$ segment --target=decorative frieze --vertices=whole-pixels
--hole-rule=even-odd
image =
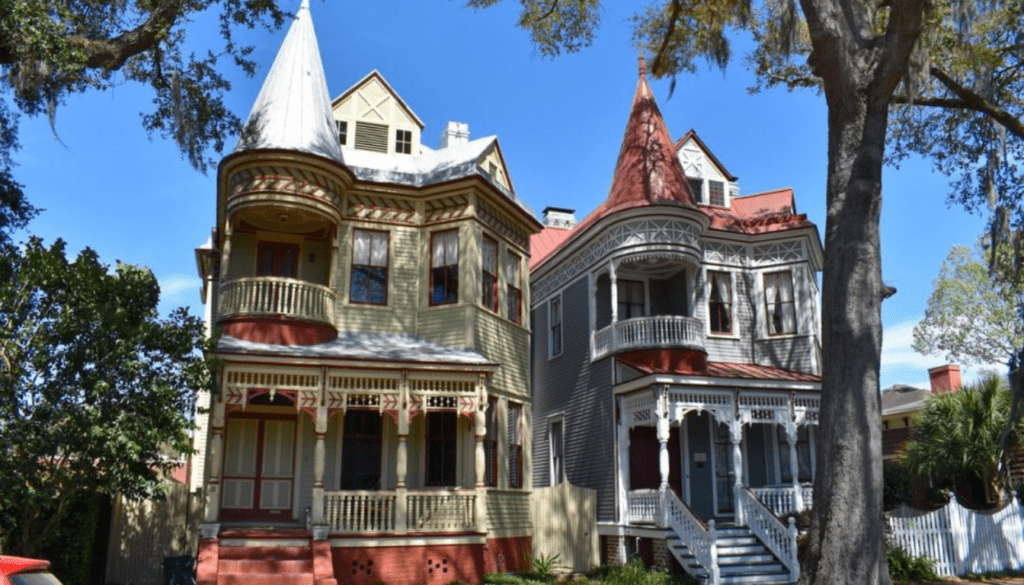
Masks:
[[[753,246],[752,261],[755,266],[761,266],[784,263],[802,261],[808,259],[803,240],[795,240],[797,241],[775,242]]]
[[[357,195],[349,195],[346,200],[345,216],[350,219],[399,224],[416,224],[417,218],[415,204],[407,200]]]
[[[704,262],[718,264],[743,267],[748,265],[748,258],[745,246],[741,245],[722,242],[708,241],[704,241]]]
[[[437,223],[467,217],[469,208],[468,197],[462,194],[438,198],[431,200],[426,203],[425,222],[427,224]]]
[[[606,230],[582,249],[561,263],[557,269],[532,283],[533,299],[539,303],[546,297],[594,266],[598,261],[619,250],[648,245],[665,245],[677,247],[695,261],[699,261],[701,254],[700,231],[698,225],[679,219],[666,218],[650,219],[645,218],[628,221],[617,224]]]
[[[325,173],[282,165],[260,165],[242,169],[232,174],[229,179],[228,188],[229,198],[262,193],[280,193],[311,197],[330,202],[335,208],[340,208],[339,194],[341,190],[339,183]]]
[[[476,210],[477,217],[483,224],[496,233],[504,237],[522,249],[526,250],[529,249],[529,235],[525,230],[509,220],[505,214],[499,212],[485,201],[477,199]]]

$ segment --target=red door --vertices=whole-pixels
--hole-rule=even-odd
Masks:
[[[230,417],[227,422],[221,509],[222,520],[242,520],[255,519],[288,521],[292,519],[292,507],[294,480],[295,417],[242,415]]]

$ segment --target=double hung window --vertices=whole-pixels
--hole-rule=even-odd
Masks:
[[[645,303],[644,296],[644,283],[640,281],[618,280],[617,285],[618,315],[617,316],[619,321],[643,316]]]
[[[458,302],[458,229],[444,232],[433,233],[431,241],[432,252],[431,269],[431,284],[430,305],[450,304]]]
[[[508,444],[508,488],[521,488],[523,484],[523,455],[521,421],[522,405],[517,403],[509,402],[507,410]]]
[[[428,412],[426,419],[426,485],[433,487],[456,485],[457,431],[457,413],[451,412]]]
[[[399,154],[410,154],[412,149],[412,132],[407,130],[397,129],[395,136],[395,152]]]
[[[497,416],[497,400],[493,398],[489,398],[485,415],[486,433],[484,441],[485,465],[485,485],[489,487],[497,487],[498,469],[497,465],[498,459],[498,439]]]
[[[725,206],[726,202],[725,199],[724,182],[719,181],[708,180],[709,194],[709,203],[712,205],[721,206]]]
[[[796,332],[796,321],[792,278],[791,271],[778,271],[764,274],[766,312],[768,331],[769,335],[779,335],[792,334]]]
[[[549,303],[549,356],[553,357],[562,353],[562,321],[561,296],[554,296]]]
[[[563,419],[559,417],[550,420],[548,436],[550,456],[550,480],[549,485],[554,486],[559,484],[563,481],[565,476],[564,467],[564,442]]]
[[[732,298],[731,275],[727,272],[709,271],[707,275],[710,282],[710,288],[708,300],[708,306],[710,329],[711,333],[726,334],[732,334]]]
[[[522,322],[521,308],[522,300],[521,296],[520,267],[521,264],[519,256],[509,253],[505,258],[506,277],[507,289],[507,318],[513,322],[518,324]]]
[[[482,289],[481,304],[492,311],[498,312],[499,302],[498,273],[498,246],[496,241],[484,235],[481,250],[482,260],[481,275]]]
[[[354,229],[353,238],[353,255],[350,282],[350,302],[379,305],[387,305],[388,271],[388,254],[389,238],[387,232]]]

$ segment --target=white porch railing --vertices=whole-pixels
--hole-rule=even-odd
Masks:
[[[396,494],[392,492],[364,491],[325,492],[325,519],[332,532],[343,533],[391,532],[395,530]]]
[[[734,490],[738,525],[747,525],[761,541],[766,548],[774,554],[789,571],[791,580],[795,582],[799,579],[799,565],[797,551],[797,531],[794,518],[790,516],[788,529],[748,488],[741,486],[736,486]]]
[[[707,528],[678,497],[674,491],[668,489],[657,492],[663,502],[664,518],[664,524],[673,531],[705,570],[710,577],[710,585],[717,585],[722,582],[718,560],[717,535],[714,520],[709,520]]]
[[[336,294],[329,287],[290,278],[272,277],[252,277],[232,280],[222,283],[220,290],[219,316],[224,317],[251,315],[282,315],[299,319],[333,324]]]
[[[409,492],[402,490],[393,492],[381,491],[343,491],[325,492],[324,516],[331,533],[363,533],[386,532],[393,533],[416,532],[460,532],[477,530],[476,492],[464,493],[452,491],[429,491]]]
[[[660,495],[659,490],[651,489],[644,489],[642,490],[632,490],[627,493],[628,519],[629,523],[654,524],[659,524],[662,520]]]
[[[615,352],[633,349],[643,349],[661,347],[705,350],[705,335],[703,321],[692,317],[668,315],[661,316],[638,317],[616,322],[594,333],[592,341],[592,359],[596,360]]]
[[[802,486],[795,488],[791,486],[768,486],[750,489],[760,502],[777,516],[781,516],[792,513],[798,513],[811,508],[813,503],[813,486]]]

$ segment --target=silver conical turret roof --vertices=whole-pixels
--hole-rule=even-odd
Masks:
[[[336,133],[324,71],[307,0],[303,1],[272,65],[250,113],[241,137],[234,150],[239,151],[259,149],[284,149],[311,153],[343,162],[342,154]]]

